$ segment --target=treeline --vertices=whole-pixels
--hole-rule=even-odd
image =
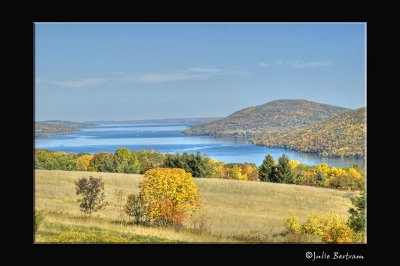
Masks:
[[[311,166],[303,164],[298,161],[290,160],[286,155],[282,155],[278,160],[277,164],[272,156],[268,153],[259,169],[259,177],[260,181],[280,183],[316,186],[338,189],[351,190],[362,190],[365,185],[365,174],[364,170],[359,170],[357,164],[350,167],[342,168],[331,167],[324,163],[322,163],[316,166]]]
[[[157,168],[180,168],[192,174],[193,177],[203,177],[220,178],[242,180],[258,180],[257,166],[253,163],[227,164],[223,162],[219,162],[210,158],[205,154],[201,154],[199,151],[195,154],[185,152],[173,154],[165,154],[151,150],[131,151],[126,148],[118,148],[114,154],[105,152],[95,154],[81,153],[77,154],[73,153],[55,152],[47,150],[35,150],[35,168],[51,170],[82,171],[109,172],[121,173],[144,174],[147,170]]]
[[[113,154],[105,152],[94,154],[81,153],[77,154],[73,153],[55,152],[47,150],[36,150],[34,158],[34,167],[37,169],[79,171],[112,172],[119,173],[144,174],[147,170],[157,168],[180,168],[196,177],[220,178],[225,179],[258,181],[304,185],[317,186],[339,189],[354,190],[359,190],[364,188],[365,180],[365,173],[355,166],[344,168],[339,168],[331,167],[324,163],[316,166],[310,166],[289,159],[286,155],[282,155],[276,163],[272,156],[268,154],[259,168],[253,163],[231,163],[227,164],[222,161],[217,161],[199,152],[192,154],[186,152],[173,154],[165,154],[151,150],[131,151],[126,148],[119,148]]]

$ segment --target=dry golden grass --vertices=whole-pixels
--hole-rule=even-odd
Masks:
[[[45,170],[35,170],[35,209],[46,211],[45,218],[45,223],[40,227],[36,237],[36,242],[47,242],[55,233],[65,231],[102,231],[126,236],[134,242],[234,242],[238,235],[253,233],[268,235],[268,239],[274,242],[284,241],[279,235],[284,229],[284,219],[291,215],[295,215],[304,220],[309,213],[320,213],[333,212],[347,218],[347,211],[351,204],[345,192],[335,190],[302,186],[243,181],[212,179],[194,179],[199,187],[210,232],[201,234],[184,230],[178,231],[168,228],[160,228],[125,225],[118,224],[119,216],[117,198],[114,190],[121,190],[125,193],[138,193],[138,186],[142,179],[142,175],[69,171]],[[81,177],[90,175],[103,178],[105,185],[106,200],[111,204],[91,217],[86,217],[80,212],[75,193],[74,181]]]

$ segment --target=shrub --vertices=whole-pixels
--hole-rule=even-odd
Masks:
[[[340,216],[336,214],[310,214],[307,218],[306,222],[303,224],[302,228],[302,232],[311,234],[315,234],[320,236],[324,236],[324,232],[330,227],[334,225],[344,223],[344,222]]]
[[[150,220],[146,212],[147,208],[147,206],[142,197],[139,194],[138,196],[132,193],[127,196],[127,201],[124,208],[125,213],[133,220],[130,221],[134,224],[141,224],[146,225],[150,223]]]
[[[101,178],[102,177],[97,178],[90,176],[89,179],[85,177],[81,178],[75,182],[76,190],[76,195],[81,195],[82,198],[78,199],[79,205],[82,212],[89,214],[95,212],[104,208],[108,203],[104,200],[105,196],[104,191],[104,183]]]
[[[320,237],[324,242],[331,243],[348,243],[352,242],[353,234],[352,230],[340,216],[336,214],[310,214],[307,219],[303,224],[300,224],[297,217],[295,216],[288,218],[285,222],[285,226],[287,229],[288,233],[292,235],[291,239],[295,239],[293,236],[302,234],[307,235],[314,235]]]
[[[301,233],[302,229],[302,227],[297,216],[293,216],[289,218],[285,221],[285,226],[289,232],[294,233]]]
[[[189,221],[190,229],[195,232],[200,233],[209,233],[210,231],[210,222],[207,216],[207,213],[203,211],[199,212],[198,212],[191,216]]]
[[[349,226],[348,227],[345,223],[342,223],[338,224],[334,224],[327,227],[324,231],[323,237],[323,241],[327,242],[328,243],[351,243],[352,241],[352,231]]]
[[[186,172],[182,169],[174,168],[159,168],[149,170],[145,173],[144,180],[140,185],[140,196],[141,198],[147,206],[146,210],[147,214],[154,223],[180,225],[187,216],[199,210],[200,206],[200,197],[198,187],[194,182],[191,174]]]
[[[44,211],[36,211],[35,209],[34,214],[34,225],[33,223],[34,229],[35,234],[39,228],[39,226],[43,223],[44,219]]]

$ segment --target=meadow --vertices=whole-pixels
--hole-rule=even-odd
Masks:
[[[262,182],[219,179],[198,178],[194,179],[199,188],[204,208],[204,216],[207,223],[207,230],[199,231],[187,229],[176,230],[172,228],[150,227],[126,224],[120,220],[128,221],[126,216],[121,216],[120,208],[121,204],[115,192],[121,189],[125,194],[139,192],[139,185],[144,175],[130,174],[87,172],[51,170],[35,170],[35,210],[42,210],[45,214],[44,222],[40,226],[35,237],[35,243],[48,243],[60,241],[65,234],[68,238],[76,232],[85,233],[89,239],[97,239],[88,242],[105,242],[109,239],[118,240],[113,242],[148,243],[160,242],[169,243],[211,243],[215,242],[230,243],[245,241],[251,236],[263,236],[263,242],[283,242],[287,241],[283,233],[285,229],[284,220],[292,215],[298,216],[301,221],[306,219],[307,215],[311,213],[337,213],[347,220],[350,203],[349,192],[324,188]],[[78,206],[74,183],[78,178],[91,176],[102,177],[105,184],[106,200],[110,203],[105,209],[89,216],[82,214]],[[101,235],[106,235],[105,240],[99,240]],[[320,241],[316,239],[308,241]]]

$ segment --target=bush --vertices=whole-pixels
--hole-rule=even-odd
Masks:
[[[191,230],[198,233],[210,233],[210,222],[207,216],[207,213],[203,211],[201,211],[191,216],[189,221],[190,227]]]
[[[294,216],[293,216],[289,218],[285,221],[285,226],[287,230],[291,233],[301,233],[302,229],[302,227],[299,221],[298,217]]]
[[[302,232],[304,233],[315,234],[320,236],[324,236],[324,232],[330,227],[334,225],[344,223],[344,222],[340,216],[335,214],[310,214],[307,218],[306,222],[303,224],[302,228]]]
[[[90,176],[89,178],[83,177],[75,182],[76,190],[76,195],[81,195],[82,198],[78,199],[79,205],[82,212],[89,214],[95,212],[104,208],[108,203],[104,200],[105,196],[104,191],[104,183],[101,178],[102,177],[97,178]]]
[[[150,223],[150,221],[149,217],[146,212],[148,206],[146,204],[141,196],[139,194],[138,196],[134,194],[129,194],[127,198],[127,201],[124,208],[125,213],[133,220],[130,221],[134,224],[141,224],[146,225]]]
[[[148,170],[145,174],[144,180],[140,185],[140,197],[147,206],[146,213],[151,219],[153,223],[161,225],[172,225],[181,226],[185,218],[199,210],[200,206],[200,197],[198,187],[194,182],[191,174],[186,172],[182,169],[174,168],[160,168]]]
[[[44,211],[36,211],[35,209],[34,214],[34,225],[33,223],[34,229],[35,234],[39,228],[39,227],[44,221]]]
[[[353,238],[353,232],[343,219],[339,215],[333,214],[310,214],[307,219],[303,224],[300,224],[297,217],[295,216],[288,218],[285,222],[285,226],[289,234],[295,235],[299,235],[303,234],[308,235],[314,235],[322,238],[323,241],[329,243],[348,243],[352,242]]]
[[[353,233],[351,229],[345,223],[341,223],[339,224],[333,224],[329,226],[324,230],[323,241],[327,242],[328,243],[351,243],[352,241],[352,235]]]

